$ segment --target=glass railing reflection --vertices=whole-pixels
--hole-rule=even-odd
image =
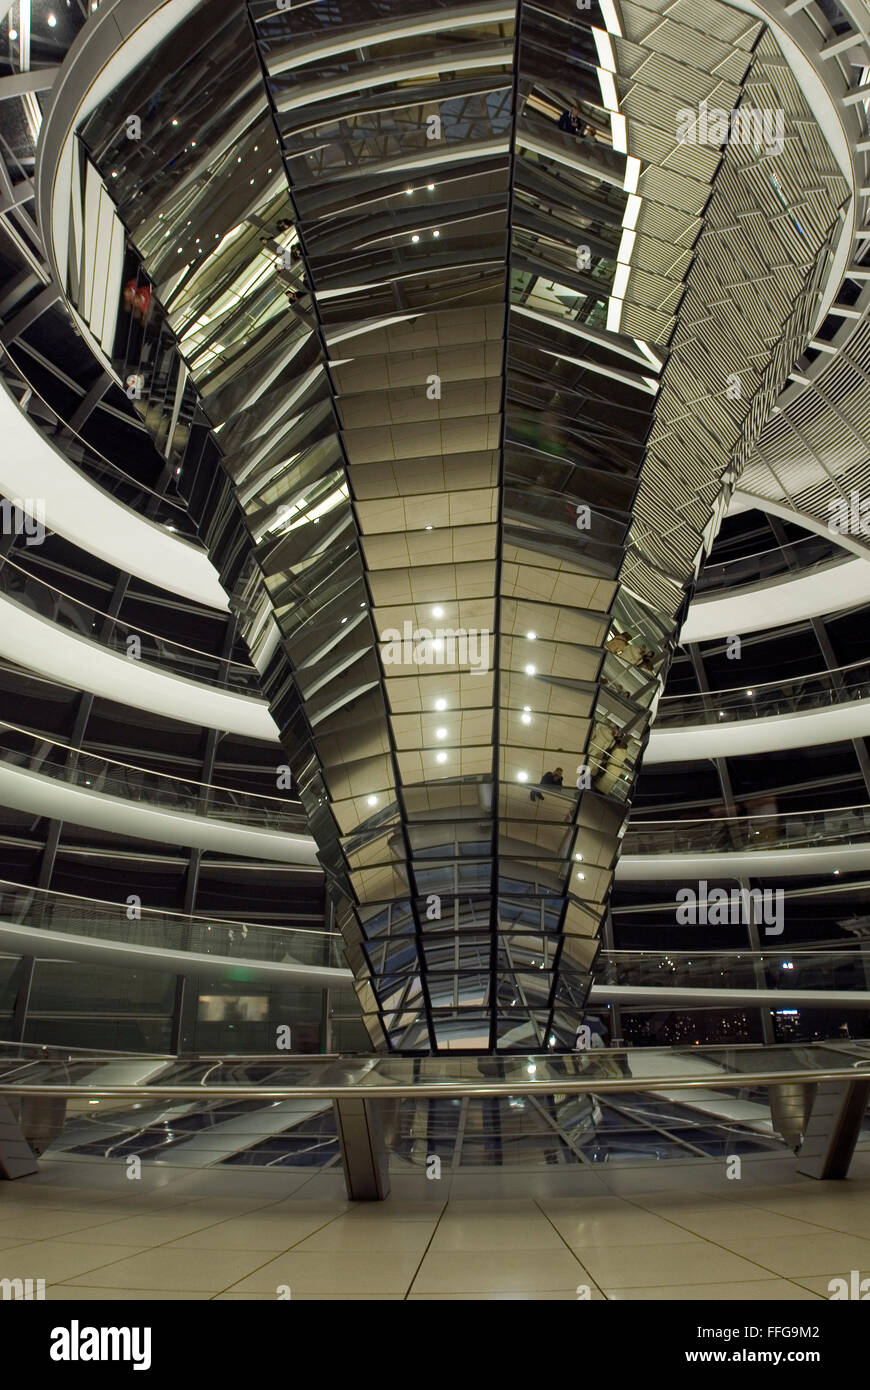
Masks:
[[[793,571],[797,566],[801,571],[846,558],[841,547],[837,545],[833,537],[811,535],[749,555],[737,557],[723,562],[705,564],[699,577],[696,593],[702,593],[752,584]]]
[[[664,696],[659,704],[655,722],[657,728],[705,723],[719,724],[727,720],[745,720],[757,717],[769,717],[821,708],[870,697],[870,661],[864,660],[831,670],[784,678],[776,681],[701,694]]]
[[[0,726],[0,761],[40,775],[54,777],[71,785],[169,810],[185,812],[239,824],[295,833],[307,833],[306,819],[299,805],[290,806],[281,798],[187,779],[107,758],[86,750],[77,750],[42,735],[3,722]]]
[[[782,947],[778,952],[692,951],[616,951],[599,953],[594,966],[595,982],[617,985],[708,988],[811,990],[870,990],[870,950],[850,949],[835,951],[799,950],[791,952]]]
[[[626,830],[622,850],[623,855],[681,853],[713,853],[754,850],[790,849],[862,842],[870,838],[870,804],[847,807],[789,811],[744,816],[652,821],[637,820]]]
[[[0,593],[56,624],[80,636],[95,640],[126,657],[164,668],[192,680],[224,688],[236,689],[259,696],[260,688],[257,674],[252,667],[219,658],[152,633],[111,616],[44,581],[7,557],[0,566]]]
[[[343,950],[339,934],[316,929],[279,928],[232,920],[208,919],[121,903],[117,904],[37,889],[3,880],[0,884],[0,922],[146,948],[153,951],[174,950],[260,963],[298,964],[323,967],[344,967]]]
[[[58,423],[57,406],[53,406],[30,384],[26,355],[12,344],[0,358],[0,375],[17,399],[21,393],[21,380],[26,381],[29,395],[28,419],[63,456],[108,494],[198,546],[199,542],[194,524],[181,500],[157,492],[127,473],[63,421]]]

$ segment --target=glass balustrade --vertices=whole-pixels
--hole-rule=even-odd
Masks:
[[[259,696],[261,692],[256,671],[250,666],[222,659],[173,641],[111,616],[49,584],[7,557],[0,567],[0,593],[75,634],[94,640],[133,660],[140,660],[195,681]]]
[[[186,779],[110,759],[89,751],[72,749],[66,745],[27,730],[0,722],[0,761],[89,790],[179,812],[184,812],[244,825],[307,835],[307,823],[299,805],[288,805],[286,799]]]
[[[636,821],[628,827],[623,841],[622,854],[709,853],[754,850],[791,849],[863,842],[870,836],[870,805],[859,805],[850,807],[792,811],[737,817],[712,817],[678,820]]]
[[[755,584],[774,577],[787,574],[797,568],[802,575],[809,569],[847,558],[833,537],[809,535],[792,542],[722,562],[705,564],[699,577],[696,592],[701,593],[726,589],[730,591],[741,586]]]
[[[182,501],[157,492],[124,471],[58,417],[56,409],[30,384],[27,355],[21,344],[11,344],[0,357],[0,376],[17,399],[22,396],[21,380],[26,382],[28,419],[33,428],[39,430],[50,444],[105,492],[200,547],[195,525]]]
[[[870,697],[870,661],[866,660],[832,670],[785,678],[772,682],[733,688],[702,694],[666,696],[659,703],[655,723],[656,728],[707,723],[717,724],[729,720],[746,720],[755,717],[768,717],[810,710]]]
[[[689,987],[713,989],[757,989],[862,991],[870,989],[870,951],[858,949],[831,951],[802,950],[790,951],[783,947],[776,952],[692,951],[616,951],[599,953],[594,966],[595,981],[601,984],[660,987]]]
[[[0,880],[0,922],[146,948],[153,951],[174,950],[260,963],[299,964],[322,967],[344,967],[344,958],[340,935],[317,929],[280,928],[228,920],[197,917],[45,891]]]

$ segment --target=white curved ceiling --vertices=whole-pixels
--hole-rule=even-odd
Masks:
[[[82,689],[130,707],[152,712],[196,726],[220,730],[273,742],[277,739],[277,730],[266,702],[165,673],[145,663],[116,654],[95,641],[72,634],[4,596],[0,600],[0,655],[76,689]]]
[[[308,835],[257,828],[234,822],[167,810],[143,800],[133,800],[72,785],[56,777],[46,776],[0,762],[0,805],[31,814],[149,840],[155,843],[197,847],[221,853],[302,866],[319,867],[314,840]]]
[[[204,550],[199,549],[118,501],[72,466],[23,412],[6,386],[0,382],[0,436],[4,442],[0,455],[0,492],[13,501],[33,500],[43,509],[46,526],[85,551],[165,591],[186,597],[220,611],[228,611],[228,601],[215,569]]]
[[[815,746],[849,740],[870,735],[870,698],[798,713],[657,730],[653,728],[644,758],[644,764],[675,762],[766,753],[771,751]]]

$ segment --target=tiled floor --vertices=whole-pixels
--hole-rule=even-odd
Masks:
[[[482,1176],[444,1197],[435,1182],[400,1179],[385,1203],[352,1205],[344,1199],[340,1176],[273,1170],[148,1169],[133,1183],[121,1163],[44,1161],[39,1177],[0,1184],[0,1278],[44,1278],[49,1299],[557,1299],[816,1299],[828,1297],[829,1280],[856,1270],[870,1278],[870,1161],[861,1157],[847,1182],[824,1184],[801,1178],[779,1164],[745,1165],[741,1181],[726,1181],[718,1164],[678,1165],[586,1172],[567,1180],[560,1174]]]

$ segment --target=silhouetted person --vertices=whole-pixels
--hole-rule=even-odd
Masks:
[[[563,769],[560,767],[551,772],[548,771],[544,773],[538,786],[554,786],[561,787],[563,783]],[[530,793],[530,799],[534,802],[543,800],[543,793],[536,789],[532,789]]]

